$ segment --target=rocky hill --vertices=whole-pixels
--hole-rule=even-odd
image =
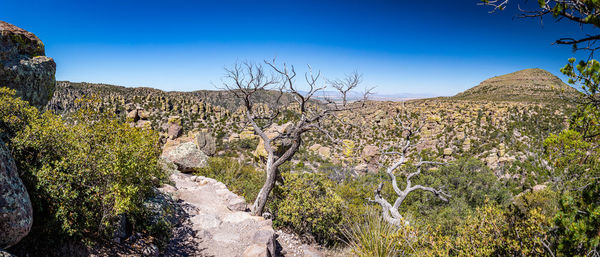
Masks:
[[[46,106],[46,108],[60,114],[69,114],[82,107],[84,103],[79,100],[86,98],[95,99],[94,104],[99,108],[114,113],[123,120],[127,119],[139,127],[148,125],[166,135],[170,122],[176,120],[182,131],[191,131],[197,129],[209,128],[213,131],[226,131],[230,130],[229,126],[237,127],[242,114],[241,100],[233,96],[230,92],[215,90],[205,90],[189,92],[168,92],[152,88],[140,87],[133,88],[106,84],[80,83],[65,81],[58,81],[56,85],[53,98]],[[274,99],[279,93],[275,91],[263,91],[256,95],[258,101],[266,103]],[[291,95],[283,95],[281,100],[283,105],[288,104],[294,100]],[[264,109],[268,109],[265,103]]]
[[[328,123],[329,129],[355,145],[355,155],[345,156],[343,149],[329,146],[328,139],[317,134],[308,138],[303,145],[304,150],[294,162],[309,162],[315,160],[337,163],[341,160],[345,163],[353,162],[360,172],[375,171],[378,164],[369,156],[360,156],[365,149],[386,149],[398,140],[392,119],[403,109],[408,110],[427,123],[417,145],[418,150],[428,150],[441,157],[453,159],[463,156],[474,156],[484,161],[491,169],[498,169],[518,160],[522,162],[537,151],[541,138],[564,127],[570,108],[567,103],[553,104],[561,99],[561,94],[573,96],[576,91],[548,72],[538,69],[529,69],[486,80],[479,85],[453,97],[414,100],[402,103],[396,102],[372,101],[363,110],[339,114],[342,123]],[[161,132],[164,137],[173,139],[193,131],[203,131],[217,138],[217,148],[224,151],[239,140],[256,140],[253,130],[247,126],[237,99],[225,92],[219,91],[167,92],[149,88],[130,88],[100,84],[63,82],[57,83],[55,96],[46,108],[66,113],[78,109],[76,100],[86,95],[100,98],[99,105],[118,114],[139,126],[147,124]],[[174,119],[181,127],[172,132]],[[265,92],[266,98],[273,92]]]
[[[522,70],[488,79],[482,82],[478,85],[452,97],[449,99],[459,100],[497,101],[545,102],[561,101],[565,98],[571,98],[577,95],[577,91],[573,88],[565,84],[561,79],[542,69],[535,68]]]

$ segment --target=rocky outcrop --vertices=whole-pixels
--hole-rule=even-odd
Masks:
[[[166,147],[163,151],[162,158],[172,162],[176,165],[178,170],[182,172],[192,172],[199,168],[206,166],[208,158],[208,156],[202,152],[194,142],[185,142],[173,147]]]
[[[180,136],[182,133],[181,118],[178,116],[173,116],[168,119],[168,135],[169,139],[174,139]]]
[[[151,126],[151,121],[148,120],[149,116],[149,114],[142,108],[137,108],[128,112],[126,116],[126,119],[129,123],[132,126],[140,128],[149,127]]]
[[[24,30],[6,22],[0,21],[0,86],[4,86],[16,90],[18,96],[39,108],[43,108],[53,95],[55,84],[55,77],[56,65],[52,58],[46,57],[44,45],[39,38],[32,33]]]
[[[216,150],[216,140],[210,133],[206,132],[200,132],[195,135],[195,142],[199,149],[207,155],[211,156],[215,154]]]
[[[23,183],[19,177],[15,163],[9,151],[0,139],[0,232],[0,248],[7,248],[15,244],[28,234],[31,228],[33,220],[31,202],[29,196]]]

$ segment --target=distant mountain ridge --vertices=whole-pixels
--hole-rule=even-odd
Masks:
[[[432,94],[422,93],[423,94],[415,93],[397,93],[393,94],[377,93],[373,93],[368,96],[368,100],[379,101],[392,101],[397,102],[416,99],[429,98],[436,96]],[[332,100],[337,101],[341,100],[341,96],[339,92],[330,90],[323,90],[314,95],[314,99],[321,100],[329,99]],[[362,100],[364,96],[364,92],[355,91],[351,91],[347,93],[347,100],[352,101]],[[308,94],[304,91],[301,91],[302,94]]]
[[[232,93],[224,90],[200,90],[188,92],[174,91],[165,91],[158,89],[147,87],[128,87],[99,83],[76,82],[64,81],[57,81],[56,86],[56,91],[47,108],[55,111],[59,111],[72,109],[75,100],[87,96],[95,96],[100,98],[106,102],[112,102],[118,98],[122,98],[122,103],[131,102],[143,103],[147,104],[152,102],[162,104],[171,105],[168,109],[173,109],[172,105],[183,105],[177,107],[185,108],[200,102],[227,109],[232,112],[237,110],[243,104],[241,99],[236,98]],[[276,99],[278,92],[274,91],[265,90],[256,94],[256,98],[260,101],[270,99]],[[281,99],[284,105],[294,100],[291,95],[287,94]]]
[[[449,98],[453,100],[472,100],[495,101],[545,102],[554,101],[563,101],[563,98],[572,98],[577,96],[578,91],[564,83],[561,79],[549,72],[538,68],[532,68],[518,71],[485,80],[476,86]]]

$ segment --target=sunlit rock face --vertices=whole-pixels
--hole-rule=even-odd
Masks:
[[[33,222],[32,207],[28,193],[24,185],[19,177],[15,163],[9,151],[0,139],[0,232],[0,249],[7,248],[17,243],[29,233]]]
[[[39,108],[43,108],[53,95],[55,84],[55,77],[56,65],[53,59],[45,56],[45,50],[44,45],[39,38],[32,33],[8,23],[0,21],[0,87],[8,87],[17,91],[17,95],[31,104]]]

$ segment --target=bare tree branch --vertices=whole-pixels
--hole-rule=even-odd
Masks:
[[[302,135],[307,132],[312,131],[324,134],[334,142],[334,137],[320,125],[323,120],[334,118],[336,113],[362,107],[359,103],[350,107],[346,97],[350,90],[356,89],[361,81],[357,72],[343,80],[335,80],[340,82],[333,87],[340,93],[343,100],[342,104],[320,104],[312,99],[316,93],[324,90],[328,86],[320,84],[321,72],[313,72],[312,67],[308,65],[308,71],[303,75],[309,91],[304,94],[295,83],[297,73],[294,67],[285,63],[278,65],[275,60],[269,61],[264,61],[264,65],[270,68],[276,76],[266,73],[262,65],[245,62],[236,64],[231,68],[226,68],[222,87],[243,101],[247,121],[253,128],[256,134],[260,137],[267,155],[266,160],[266,170],[267,178],[252,207],[253,214],[258,215],[262,214],[269,194],[275,184],[275,180],[279,175],[279,167],[292,158],[302,144]],[[298,109],[301,118],[290,122],[284,131],[270,132],[268,127],[272,127],[280,116],[282,110],[291,107],[282,105],[282,99],[285,94],[291,95]],[[260,103],[259,95],[275,88],[279,94],[270,103],[271,108],[270,113],[261,113],[257,111],[257,107]],[[365,102],[370,91],[366,90],[364,96],[359,102]],[[281,145],[280,149],[276,149],[275,145]],[[264,125],[259,127],[259,121]]]
[[[420,190],[430,192],[443,201],[448,202],[449,195],[440,190],[420,185],[412,185],[412,178],[421,174],[424,167],[436,165],[445,165],[445,163],[439,162],[421,160],[415,164],[416,171],[409,173],[405,176],[406,182],[404,189],[399,188],[395,171],[409,162],[409,154],[414,146],[411,142],[424,125],[423,121],[415,123],[411,121],[407,114],[400,112],[396,120],[406,135],[401,143],[399,141],[400,151],[385,152],[388,154],[395,154],[400,155],[386,170],[391,182],[393,189],[397,196],[392,206],[387,200],[382,197],[381,192],[384,184],[380,183],[378,187],[375,191],[374,200],[369,200],[376,203],[382,207],[382,217],[389,223],[398,226],[403,225],[405,221],[399,212],[399,208],[410,193]],[[405,117],[400,117],[404,115]],[[406,172],[401,172],[405,174]]]

